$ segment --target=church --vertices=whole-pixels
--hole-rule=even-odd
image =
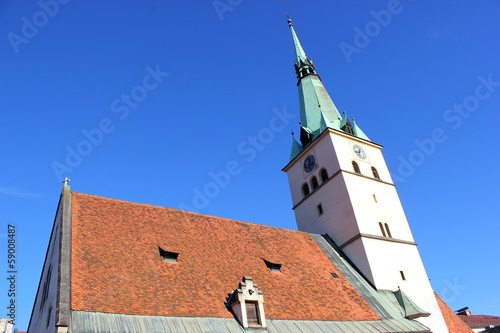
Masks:
[[[312,62],[305,52],[295,32],[292,21],[288,20],[295,51],[295,65],[300,106],[299,141],[293,139],[289,161],[285,161],[283,171],[287,173],[298,230],[289,230],[162,207],[136,203],[73,192],[66,180],[58,205],[28,329],[29,333],[152,332],[268,332],[272,333],[307,332],[472,332],[432,289],[379,144],[372,142],[356,123],[338,112]]]

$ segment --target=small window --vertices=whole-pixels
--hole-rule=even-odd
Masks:
[[[318,215],[320,216],[322,215],[324,211],[323,212],[322,204],[318,204],[317,207]]]
[[[259,317],[258,302],[252,301],[245,301],[246,312],[247,318],[248,326],[251,327],[261,326],[260,318]]]
[[[264,301],[263,292],[259,290],[257,284],[254,283],[251,276],[244,276],[242,282],[239,283],[238,288],[233,290],[228,296],[226,300],[225,305],[236,318],[244,329],[257,327],[262,328],[266,328],[266,321],[264,309]]]
[[[375,194],[373,194],[373,198],[375,203],[377,203],[377,199]]]
[[[355,161],[352,161],[352,165],[355,173],[360,174],[361,174],[360,169],[358,165]]]
[[[269,268],[271,272],[281,273],[281,266],[283,265],[279,264],[270,262],[264,259],[263,260],[268,268]]]
[[[344,132],[349,134],[354,135],[354,131],[353,127],[351,123],[347,118],[346,116],[346,121],[345,125],[341,128]]]
[[[52,265],[49,265],[49,267],[45,279],[42,291],[42,295],[40,305],[40,310],[43,311],[43,308],[47,300],[50,286],[51,275],[52,271]]]
[[[379,180],[380,180],[380,178],[378,172],[375,167],[371,167],[372,173],[373,173],[373,177]]]
[[[404,272],[401,270],[400,272],[401,278],[404,282],[406,280]]]
[[[381,230],[383,237],[387,237],[386,232],[385,232],[383,224],[380,222],[379,221],[379,226]]]
[[[50,325],[52,313],[52,306],[50,306],[47,314],[46,323],[46,327],[47,329]]]
[[[323,184],[327,179],[328,181],[328,175],[327,170],[323,168],[322,170],[321,168],[320,175],[322,182]]]
[[[385,223],[385,227],[387,234],[388,237],[392,238],[392,237],[389,227],[387,223]]]
[[[305,197],[309,195],[310,194],[309,185],[306,183],[305,182],[302,186],[302,191],[303,197]]]
[[[166,251],[159,247],[159,252],[160,256],[165,260],[163,261],[172,262],[178,262],[178,257],[179,253],[172,252]]]
[[[331,275],[334,277],[332,278],[339,279],[340,279],[339,275],[336,273],[332,272]]]
[[[319,185],[316,177],[314,175],[311,180],[311,184],[313,191],[319,187]]]

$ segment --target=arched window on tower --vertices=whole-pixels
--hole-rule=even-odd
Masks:
[[[385,225],[385,227],[387,234],[388,237],[392,238],[392,237],[389,227],[387,223],[383,224]]]
[[[384,229],[384,227],[382,223],[383,222],[379,222],[379,226],[381,230],[383,237],[387,237],[386,233]]]
[[[322,182],[323,184],[327,179],[328,181],[328,175],[327,170],[323,168],[322,170],[321,168],[320,175]]]
[[[373,173],[373,177],[379,180],[380,180],[380,176],[379,176],[378,172],[375,167],[371,167],[372,173]]]
[[[314,175],[311,180],[311,186],[313,191],[319,187],[318,181],[316,177]]]
[[[303,197],[305,197],[309,195],[310,194],[309,185],[306,183],[305,182],[302,186],[302,191]]]
[[[358,165],[355,161],[352,161],[352,165],[355,173],[360,174],[361,174],[360,169]]]

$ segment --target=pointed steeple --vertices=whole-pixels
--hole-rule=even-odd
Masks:
[[[287,20],[291,33],[295,51],[295,61],[294,65],[298,81],[301,123],[300,138],[303,148],[307,145],[322,133],[325,129],[330,128],[342,131],[349,134],[357,136],[355,132],[362,133],[359,138],[368,139],[357,125],[353,126],[346,117],[342,117],[325,88],[320,77],[317,73],[312,60],[308,58],[298,38],[293,26],[291,18]]]
[[[291,19],[288,19],[288,23],[291,30],[292,37],[294,45],[296,56],[295,64],[296,66],[296,70],[300,67],[304,66],[305,64],[309,65],[314,69],[312,62],[307,56],[294,30]]]
[[[370,140],[366,135],[356,123],[354,118],[352,118],[353,129],[354,131],[354,135],[360,138],[370,141]]]
[[[293,132],[292,135],[292,146],[290,156],[290,160],[292,160],[302,151],[302,147],[293,136]]]

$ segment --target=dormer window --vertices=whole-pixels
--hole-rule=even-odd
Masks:
[[[273,263],[268,261],[264,259],[263,260],[266,265],[270,270],[271,272],[280,273],[281,273],[281,267],[282,265],[277,263]]]
[[[246,301],[245,303],[248,326],[251,327],[257,327],[261,326],[261,322],[259,319],[258,302],[254,301]]]
[[[163,250],[162,248],[158,247],[160,256],[162,257],[164,261],[171,262],[178,262],[178,259],[179,253],[172,252]]]
[[[254,283],[252,277],[246,275],[239,284],[238,288],[228,295],[225,305],[231,311],[235,317],[244,328],[266,328],[266,325],[264,309],[264,301],[262,291],[259,290],[257,284]]]

